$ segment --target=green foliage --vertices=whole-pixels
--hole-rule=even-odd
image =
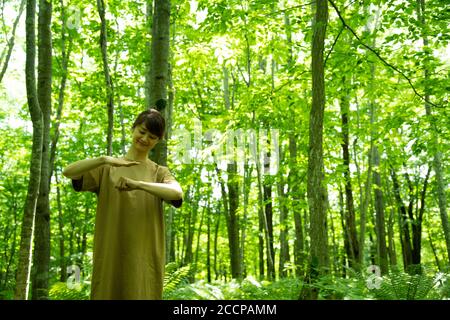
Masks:
[[[172,263],[168,263],[165,267],[164,287],[163,296],[165,300],[167,296],[168,297],[179,287],[188,283],[189,278],[192,272],[192,269],[190,265],[179,267],[177,263],[173,262]]]
[[[370,279],[364,275],[356,274],[348,278],[338,278],[327,275],[320,277],[315,283],[309,286],[319,289],[319,299],[356,300],[374,299],[379,300],[424,300],[449,299],[450,287],[447,274],[439,273],[435,275],[430,273],[412,274],[397,270],[391,272],[387,275],[379,278],[378,286],[369,286]]]
[[[401,271],[392,271],[387,277],[383,277],[383,280],[379,289],[373,289],[372,293],[375,298],[381,300],[418,300],[441,299],[445,297],[446,291],[439,291],[439,283],[436,283],[436,276],[430,275],[425,273],[419,274],[411,274]]]
[[[203,130],[216,129],[222,133],[237,129],[280,129],[280,177],[271,179],[273,196],[265,202],[259,200],[257,170],[252,168],[247,189],[243,187],[242,174],[232,178],[242,194],[237,211],[240,236],[245,236],[243,263],[251,276],[256,277],[259,262],[258,249],[261,232],[258,223],[260,206],[273,203],[273,239],[275,248],[279,248],[281,230],[287,230],[292,266],[296,236],[292,212],[301,214],[305,257],[308,253],[308,201],[306,195],[309,141],[309,110],[311,102],[311,43],[312,37],[310,1],[301,2],[264,0],[246,1],[205,0],[193,1],[173,0],[171,9],[170,58],[173,100],[172,129],[184,128],[193,133],[193,119],[202,121]],[[372,143],[378,147],[382,161],[379,170],[382,177],[387,212],[398,212],[393,197],[389,165],[398,171],[401,187],[400,193],[406,203],[414,193],[419,195],[430,160],[440,150],[443,156],[450,147],[450,117],[446,108],[432,108],[433,117],[426,117],[424,102],[416,96],[405,79],[362,46],[343,25],[330,7],[325,53],[327,57],[325,72],[326,102],[324,125],[324,160],[330,212],[329,229],[334,273],[322,277],[311,286],[319,289],[319,299],[437,299],[450,297],[450,282],[445,280],[440,286],[427,274],[417,275],[395,272],[385,276],[379,289],[368,289],[365,275],[357,274],[342,276],[341,258],[344,254],[345,225],[340,221],[338,191],[343,186],[345,166],[342,161],[342,125],[340,105],[343,96],[349,99],[350,170],[357,221],[360,215],[368,166],[367,159]],[[51,283],[58,280],[60,262],[75,263],[83,258],[83,252],[92,252],[96,199],[93,194],[76,194],[61,173],[63,167],[79,159],[95,157],[105,153],[107,118],[105,103],[106,92],[98,37],[100,24],[95,2],[80,0],[73,3],[54,2],[52,29],[54,55],[52,128],[55,123],[62,75],[68,72],[54,172],[58,173],[59,185],[52,179],[50,196],[51,218]],[[164,298],[169,299],[297,299],[302,285],[301,280],[289,278],[272,282],[258,281],[250,276],[242,281],[229,281],[229,241],[223,194],[220,189],[215,165],[178,164],[171,153],[177,150],[177,138],[168,138],[168,165],[183,187],[186,197],[184,205],[174,216],[170,226],[174,242],[176,263],[167,264],[164,282]],[[409,76],[417,91],[436,103],[449,104],[449,72],[448,45],[449,41],[448,4],[443,0],[425,0],[425,25],[417,18],[416,1],[386,0],[376,5],[370,1],[338,3],[347,22],[366,44],[372,46],[388,62]],[[23,80],[24,37],[18,33],[12,59],[0,87],[0,279],[0,298],[12,299],[23,208],[27,190],[31,144],[31,130]],[[145,73],[148,67],[151,35],[146,14],[146,1],[113,1],[107,2],[108,60],[115,92],[113,155],[120,155],[122,145],[122,128],[127,135],[133,117],[144,108]],[[431,171],[423,221],[422,261],[442,266],[447,263],[445,238],[439,218],[435,173]],[[63,283],[55,283],[50,290],[51,299],[82,299],[88,297],[88,287],[70,289]],[[374,235],[373,206],[370,198],[367,218],[365,255],[369,254],[369,237]],[[5,49],[11,27],[11,10],[6,10],[0,42]],[[394,217],[393,235],[397,258],[401,259],[400,233]],[[224,69],[228,73],[230,109],[224,107]],[[189,236],[193,238],[190,265],[180,267],[180,261],[185,261]],[[444,181],[448,181],[450,165],[444,155],[442,163]],[[207,257],[212,277],[221,279],[212,283],[193,279],[206,279]],[[284,224],[278,223],[280,208],[285,205],[289,214]],[[62,64],[62,51],[71,51],[67,71]],[[290,136],[295,139],[296,159],[291,159]],[[5,1],[5,8],[18,7],[20,0]],[[404,173],[409,174],[415,189],[410,192]],[[280,197],[276,189],[279,184],[287,191],[286,197]],[[220,173],[225,181],[231,181],[223,169]],[[422,48],[424,34],[430,43]],[[61,257],[60,238],[66,253]],[[241,201],[248,190],[248,202]],[[66,26],[61,22],[64,8]],[[218,144],[208,146],[216,152]],[[412,207],[418,208],[420,201],[416,200]],[[373,106],[375,121],[370,121]],[[376,26],[376,10],[380,10]],[[61,199],[57,200],[57,186]]]
[[[65,282],[57,282],[50,287],[49,294],[49,298],[52,300],[88,300],[90,295],[90,286],[81,283],[73,288],[69,288]]]
[[[365,281],[361,276],[355,275],[354,277],[346,278],[338,278],[334,276],[330,275],[324,275],[318,279],[315,283],[308,285],[319,290],[319,299],[334,300],[361,300],[366,299],[368,292]]]
[[[301,284],[300,280],[296,278],[287,278],[274,282],[262,281],[258,281],[252,277],[248,277],[240,282],[233,280],[229,282],[215,281],[211,283],[201,280],[194,283],[181,286],[165,298],[173,300],[179,299],[194,300],[268,300],[272,299],[279,300],[293,300],[297,299]]]

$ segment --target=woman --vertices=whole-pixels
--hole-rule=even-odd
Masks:
[[[151,109],[139,114],[132,127],[132,144],[125,157],[118,158],[106,156],[78,161],[66,167],[62,174],[71,179],[75,191],[91,191],[97,194],[98,200],[95,224],[93,270],[91,285],[91,299],[162,299],[165,256],[165,232],[162,199],[177,207],[182,205],[182,189],[166,167],[160,166],[148,159],[148,153],[164,136],[165,120],[157,110]]]

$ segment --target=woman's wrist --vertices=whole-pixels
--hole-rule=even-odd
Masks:
[[[110,157],[106,156],[101,156],[96,159],[99,161],[100,165],[103,165],[108,164],[108,158]]]

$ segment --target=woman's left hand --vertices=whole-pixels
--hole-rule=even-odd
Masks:
[[[132,179],[124,177],[120,177],[118,181],[115,186],[115,188],[119,189],[121,191],[129,191],[134,190],[138,188],[138,181],[136,181]]]

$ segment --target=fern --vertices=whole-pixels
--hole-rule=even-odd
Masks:
[[[191,271],[191,266],[189,265],[183,266],[179,268],[177,263],[172,262],[167,264],[165,268],[164,287],[164,295],[169,295],[178,287],[182,284],[186,284],[190,275]]]
[[[412,275],[402,271],[394,271],[384,278],[379,289],[374,289],[373,293],[376,299],[387,300],[415,300],[434,299],[438,298],[438,294],[433,290],[434,282],[434,278],[426,273]]]
[[[66,283],[62,282],[57,282],[50,287],[49,294],[49,298],[52,300],[88,300],[90,293],[90,286],[82,284],[78,287],[73,289],[68,288]]]

